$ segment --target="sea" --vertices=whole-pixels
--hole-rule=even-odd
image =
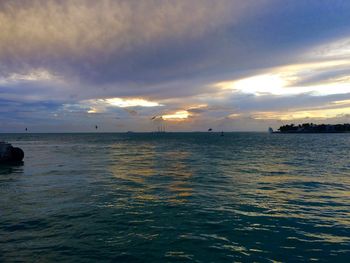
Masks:
[[[25,156],[22,165],[0,165],[0,262],[311,262],[350,262],[350,134],[279,134],[257,133],[204,133],[167,133],[1,134],[0,138],[24,150]]]

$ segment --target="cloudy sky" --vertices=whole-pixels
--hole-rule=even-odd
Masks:
[[[341,123],[350,121],[350,1],[331,0],[327,1],[232,0],[19,0],[0,0],[0,132],[22,132],[26,127],[33,132],[59,132],[94,131],[97,124],[100,131],[152,131],[161,125],[170,131],[204,131],[210,128],[221,131],[265,131],[270,126],[276,128],[289,122]]]

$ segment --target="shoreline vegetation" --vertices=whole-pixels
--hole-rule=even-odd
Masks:
[[[271,131],[274,133],[345,133],[350,132],[350,125],[349,123],[339,124],[318,124],[308,123],[304,123],[298,125],[292,124],[280,126],[276,132]]]

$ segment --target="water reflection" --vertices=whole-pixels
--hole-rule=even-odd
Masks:
[[[187,198],[191,197],[193,190],[190,181],[192,174],[188,161],[191,155],[190,151],[171,149],[170,151],[162,146],[151,144],[129,144],[119,143],[112,145],[110,154],[111,158],[110,170],[115,178],[117,178],[116,184],[121,184],[125,191],[129,191],[134,193],[133,198],[145,202],[156,202],[181,203],[186,202]]]
[[[111,146],[111,150],[110,154],[111,158],[111,163],[110,168],[114,176],[119,179],[136,183],[144,185],[147,177],[153,176],[156,174],[155,165],[155,161],[156,157],[155,153],[154,146],[149,144],[140,146],[141,145],[131,145],[120,143]]]
[[[18,174],[23,173],[23,162],[18,162],[20,163],[10,164],[12,165],[4,164],[0,164],[0,175]]]
[[[326,260],[346,263],[350,252],[350,210],[349,201],[350,185],[348,151],[350,144],[350,136],[324,135],[320,136],[306,135],[277,136],[264,134],[226,134],[222,137],[211,134],[166,134],[156,136],[149,134],[28,135],[16,143],[27,152],[24,167],[0,167],[0,214],[0,261],[31,261],[34,255],[40,261],[53,261],[58,258],[64,261],[123,261],[142,262],[146,258],[153,262],[183,260],[197,262],[249,262]]]
[[[304,236],[303,243],[307,239],[320,242],[339,243],[345,243],[350,241],[350,239],[347,234],[341,231],[334,231],[335,229],[350,226],[350,219],[348,211],[349,207],[348,201],[350,196],[350,191],[345,190],[343,185],[349,185],[348,175],[338,176],[339,183],[335,182],[333,176],[329,174],[328,169],[318,174],[310,176],[310,166],[304,167],[302,171],[297,164],[300,162],[300,156],[294,155],[287,155],[278,159],[267,159],[266,163],[260,167],[258,172],[261,176],[257,177],[254,195],[260,198],[253,201],[257,207],[261,207],[266,211],[263,216],[275,218],[285,218],[297,222],[294,227],[294,235]],[[303,238],[293,236],[289,238],[300,240]],[[338,168],[333,165],[333,170]]]
[[[11,165],[0,164],[0,188],[6,188],[7,191],[10,187],[10,189],[16,185],[11,184],[11,182],[15,182],[19,180],[21,180],[21,176],[23,175],[23,162],[17,164]]]

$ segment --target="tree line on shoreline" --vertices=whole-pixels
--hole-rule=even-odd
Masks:
[[[350,132],[350,125],[349,123],[341,124],[318,124],[308,123],[304,123],[302,124],[296,125],[294,124],[284,125],[279,128],[278,131],[282,133],[335,133],[346,132]]]

